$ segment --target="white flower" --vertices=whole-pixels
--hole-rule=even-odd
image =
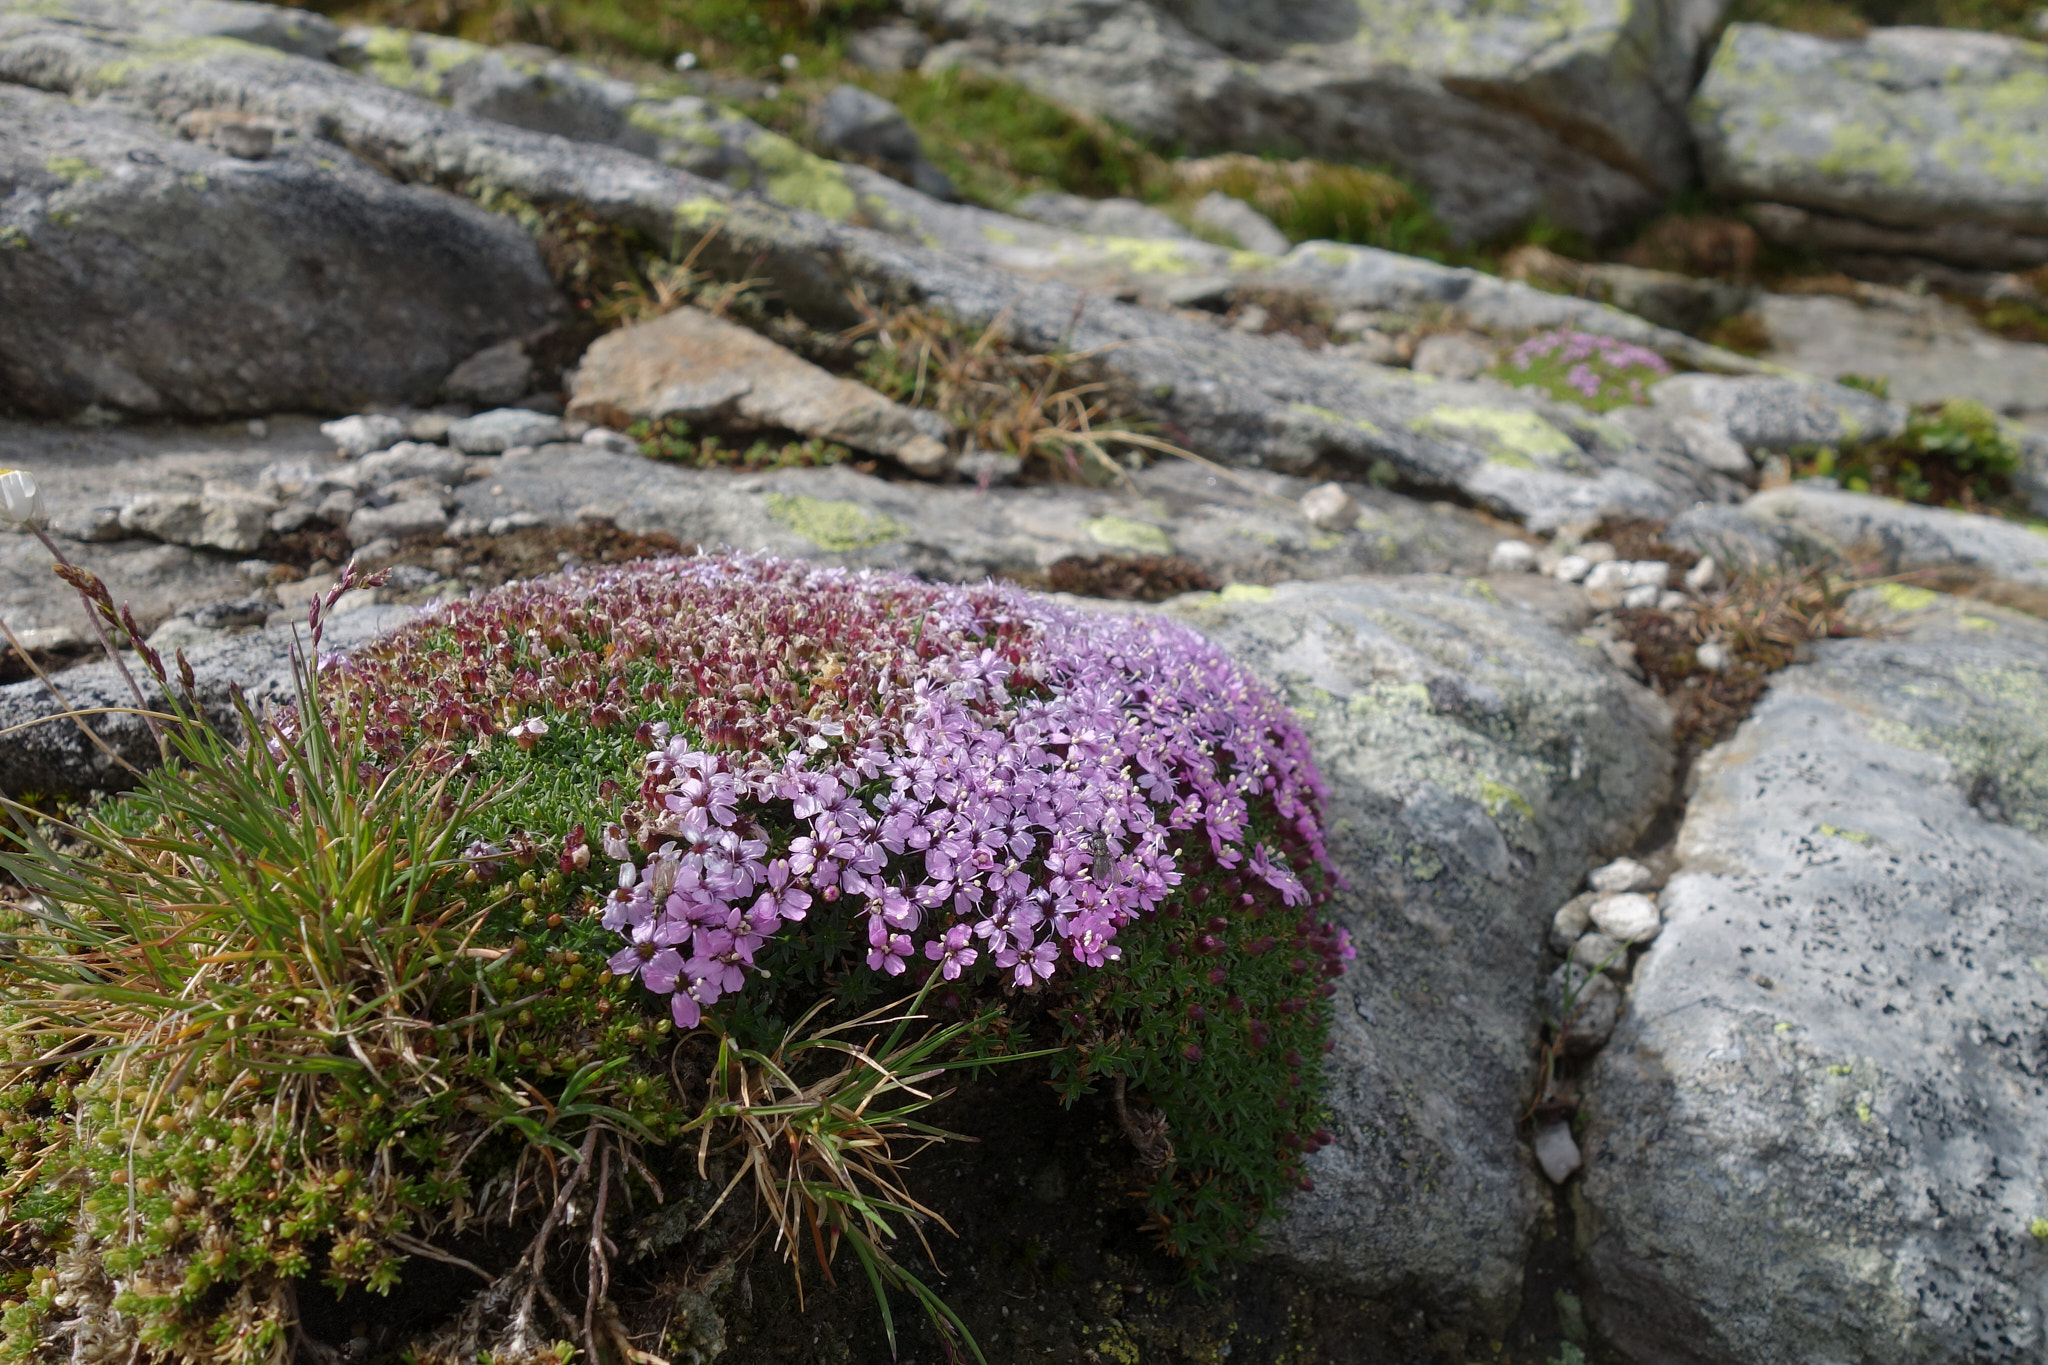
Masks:
[[[676,57],[674,63],[675,69],[680,72],[685,72],[694,68],[698,62],[698,58],[695,52],[686,51]]]
[[[17,524],[27,524],[40,519],[43,512],[36,483],[31,475],[21,469],[0,470],[0,515]]]

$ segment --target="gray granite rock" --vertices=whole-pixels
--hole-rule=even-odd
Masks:
[[[457,421],[450,426],[448,433],[449,444],[456,450],[472,454],[497,454],[514,447],[535,446],[564,439],[564,427],[559,418],[519,408],[499,408]]]
[[[1639,965],[1627,1012],[1591,1074],[1581,1219],[1597,1326],[1633,1360],[1769,1365],[1790,1361],[1980,1362],[2013,1365],[2042,1359],[2048,1267],[2033,1229],[2048,1211],[2048,816],[2048,626],[2020,615],[1955,604],[1928,610],[1895,636],[1819,643],[1814,663],[1786,670],[1736,737],[1701,758],[1665,898],[1666,929]]]
[[[373,400],[425,401],[459,360],[485,345],[545,328],[563,314],[534,242],[514,225],[440,189],[392,182],[335,145],[290,136],[264,161],[245,161],[170,135],[144,119],[9,84],[0,88],[0,380],[15,409],[65,417],[82,412],[207,417],[291,410],[351,411]],[[263,48],[215,41],[273,64],[312,63]]]
[[[1707,419],[1720,425],[1745,449],[1784,450],[1803,445],[1843,445],[1891,437],[1903,429],[1906,416],[1903,406],[1847,386],[1784,378],[1681,374],[1650,386],[1652,404],[1673,415]]]
[[[1359,946],[1359,961],[1339,982],[1330,1074],[1338,1140],[1307,1163],[1317,1188],[1294,1198],[1271,1231],[1271,1250],[1307,1273],[1469,1325],[1500,1327],[1513,1315],[1542,1198],[1531,1157],[1515,1138],[1516,1112],[1537,1039],[1541,966],[1550,913],[1596,862],[1626,846],[1668,793],[1672,760],[1664,705],[1614,670],[1600,654],[1474,585],[1444,578],[1283,585],[1268,593],[1182,599],[1172,609],[1246,662],[1295,706],[1331,790],[1331,847],[1351,881],[1336,910]]]
[[[2048,617],[2048,532],[2012,521],[1805,484],[1762,492],[1742,506],[1740,514],[1786,546],[1836,555],[1852,563],[1875,567],[1888,575],[1911,575],[1911,584],[1892,591],[1924,594],[1926,589],[1960,592]]]
[[[1745,23],[1729,26],[1693,101],[1690,116],[1709,186],[1724,197],[1801,206],[1880,224],[1906,227],[1961,222],[2037,236],[2048,232],[2048,112],[2039,93],[2048,79],[2048,50],[2035,43],[1983,32],[1926,28],[1877,29],[1860,39],[1832,40]]]
[[[834,154],[879,166],[924,194],[943,200],[957,197],[950,179],[927,159],[917,134],[901,110],[881,96],[853,84],[840,84],[820,99],[812,118],[812,132],[817,145]]]
[[[1195,204],[1189,215],[1196,226],[1221,234],[1241,249],[1275,256],[1284,255],[1292,248],[1289,238],[1264,215],[1245,201],[1213,190]]]
[[[266,496],[229,484],[209,483],[198,493],[166,492],[144,493],[122,509],[119,520],[123,531],[172,544],[237,553],[247,553],[258,548],[276,504]]]
[[[1461,235],[1481,239],[1514,229],[1537,213],[1597,237],[1688,179],[1690,154],[1681,109],[1693,79],[1697,53],[1725,12],[1722,0],[1682,0],[1655,6],[1539,3],[1468,8],[1289,0],[1228,4],[1202,0],[1025,0],[995,6],[980,0],[910,0],[904,8],[949,39],[925,58],[925,69],[964,64],[1001,71],[1054,99],[1090,110],[1170,145],[1263,152],[1285,145],[1328,159],[1389,161],[1425,186],[1438,213]]]
[[[0,729],[21,725],[0,748],[0,792],[72,796],[126,789],[135,780],[81,733],[39,680],[0,686]],[[235,734],[240,728],[228,690],[238,685],[259,713],[270,706],[292,702],[296,695],[291,662],[294,645],[306,646],[304,623],[229,637],[205,630],[187,653],[198,681],[198,697],[208,716]],[[102,660],[60,673],[55,679],[73,708],[134,708],[134,698],[111,664]],[[361,644],[410,617],[410,608],[372,606],[334,616],[326,623],[323,648],[337,651]],[[93,716],[89,723],[102,740],[133,767],[147,770],[158,762],[154,742],[142,719],[129,713]],[[151,704],[159,704],[162,696],[132,654],[127,661]]]
[[[1641,449],[1621,430],[1578,411],[1492,385],[1431,384],[1335,354],[1310,354],[1288,338],[1247,336],[1205,319],[1135,308],[1066,284],[1028,280],[989,263],[786,210],[611,147],[562,140],[462,114],[341,70],[241,45],[221,44],[196,56],[135,31],[81,29],[32,16],[0,14],[0,78],[135,105],[226,106],[292,126],[324,126],[401,178],[483,181],[544,202],[574,201],[616,222],[687,249],[707,238],[699,264],[724,274],[764,277],[793,312],[821,326],[857,322],[846,287],[921,298],[970,322],[1003,320],[1023,347],[1085,349],[1165,426],[1189,434],[1210,458],[1296,470],[1324,461],[1364,472],[1376,467],[1419,488],[1441,488],[1544,527],[1612,515],[1670,516],[1694,500],[1730,500],[1742,486],[1679,452]],[[1473,295],[1503,313],[1552,308],[1551,297],[1522,285],[1479,286],[1484,277],[1410,261],[1404,279],[1422,281],[1422,297]],[[1361,272],[1359,252],[1329,247],[1329,273],[1391,277],[1386,264]],[[1333,283],[1315,253],[1298,247],[1304,289]]]
[[[1010,205],[1010,211],[1018,217],[1073,231],[1104,236],[1190,241],[1195,236],[1164,212],[1133,199],[1118,197],[1095,199],[1054,191],[1037,191]]]
[[[2048,345],[2011,340],[1986,331],[1962,305],[1936,295],[1865,286],[1854,299],[1831,295],[1767,295],[1757,310],[1771,341],[1768,357],[1803,372],[1830,377],[1850,373],[1887,379],[1892,398],[1912,405],[1956,397],[1970,398],[2023,420],[2048,420]]]

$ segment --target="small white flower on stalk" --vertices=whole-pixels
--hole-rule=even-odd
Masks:
[[[0,516],[17,525],[28,525],[40,520],[43,512],[36,483],[31,475],[24,470],[9,469],[0,472]]]

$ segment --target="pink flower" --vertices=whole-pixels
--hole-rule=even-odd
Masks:
[[[948,980],[957,980],[965,968],[971,966],[978,958],[978,951],[971,946],[971,930],[966,924],[955,924],[948,929],[942,938],[925,943],[924,951],[927,957],[940,963],[941,975]]]

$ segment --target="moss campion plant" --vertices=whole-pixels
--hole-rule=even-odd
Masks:
[[[849,1243],[873,1282],[916,1296],[946,1336],[958,1322],[889,1251],[895,1221],[924,1217],[889,1141],[924,1133],[897,1077],[1033,1058],[1067,1097],[1110,1090],[1159,1240],[1197,1271],[1256,1246],[1258,1220],[1323,1141],[1319,1058],[1347,942],[1317,911],[1329,893],[1318,780],[1291,714],[1211,644],[1163,620],[1073,612],[1003,585],[957,588],[766,559],[694,558],[582,571],[448,605],[353,658],[326,661],[299,714],[244,726],[261,741],[238,747],[200,725],[175,726],[173,766],[74,831],[91,852],[8,863],[39,896],[2,927],[30,950],[0,969],[0,1198],[12,1233],[0,1250],[6,1357],[201,1360],[281,1360],[309,1293],[393,1293],[419,1259],[451,1261],[489,1282],[462,1310],[409,1325],[416,1360],[496,1359],[633,1358],[648,1326],[610,1292],[607,1245],[673,1245],[714,1260],[768,1244],[825,1261]],[[747,1177],[780,1238],[754,1240],[719,1194]],[[875,1014],[912,995],[932,1021],[919,1042]]]
[[[1647,401],[1646,385],[1671,374],[1670,364],[1652,350],[1624,342],[1567,328],[1537,333],[1515,347],[1493,373],[1510,383],[1538,386],[1554,398],[1601,412]]]

